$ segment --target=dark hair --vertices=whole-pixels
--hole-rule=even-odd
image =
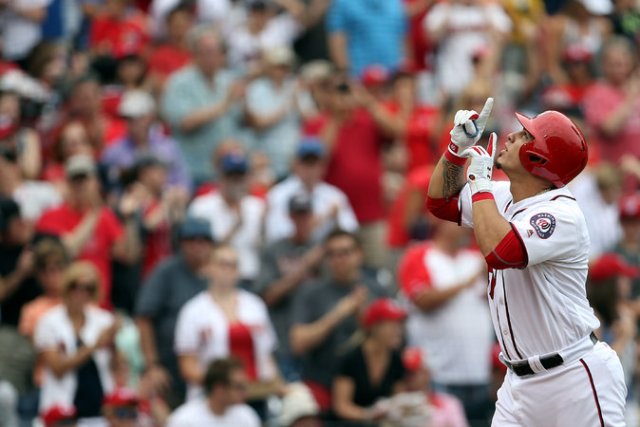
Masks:
[[[242,370],[244,367],[241,361],[235,358],[226,358],[222,359],[217,359],[210,363],[207,369],[204,380],[204,388],[207,394],[211,392],[216,385],[229,385],[231,373],[235,370]]]
[[[362,247],[361,241],[357,235],[353,233],[340,228],[334,228],[327,236],[324,241],[326,245],[331,241],[338,238],[346,237],[351,239],[359,249]]]
[[[66,265],[68,262],[68,256],[64,246],[60,240],[56,237],[46,237],[39,240],[33,247],[35,269],[40,270],[45,268],[49,262],[58,262]]]

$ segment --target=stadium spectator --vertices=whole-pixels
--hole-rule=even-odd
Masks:
[[[71,82],[68,95],[68,100],[66,104],[66,113],[62,120],[66,120],[77,119],[83,123],[89,136],[89,140],[93,149],[95,156],[99,157],[104,149],[111,144],[125,135],[126,131],[126,124],[121,120],[111,117],[105,112],[102,100],[102,88],[98,80],[94,75],[86,74],[76,78]]]
[[[119,324],[110,313],[93,305],[99,300],[100,286],[100,275],[93,265],[85,261],[72,263],[65,273],[62,289],[63,304],[51,309],[41,318],[36,327],[34,338],[35,345],[40,353],[45,366],[40,399],[40,411],[45,411],[56,405],[68,407],[72,405],[76,408],[78,419],[92,419],[101,417],[101,406],[103,397],[111,391],[113,384],[110,368],[113,341]]]
[[[97,57],[103,57],[122,58],[129,55],[142,53],[149,41],[149,34],[146,17],[136,8],[132,8],[129,0],[106,0],[93,20],[90,31],[89,46],[92,54]]]
[[[294,300],[290,336],[290,345],[293,354],[302,358],[302,380],[309,386],[322,410],[327,411],[331,406],[331,383],[339,368],[339,357],[347,351],[348,342],[358,330],[358,316],[365,307],[368,301],[387,296],[389,291],[374,278],[363,272],[363,254],[361,244],[354,234],[338,229],[329,234],[325,241],[325,250],[328,272],[326,276],[303,288]]]
[[[166,81],[172,74],[190,63],[192,58],[192,55],[188,48],[187,37],[188,32],[194,23],[194,12],[191,6],[186,2],[179,2],[167,15],[165,19],[166,23],[167,35],[164,41],[153,48],[148,60],[149,77],[153,80],[154,87],[160,91]]]
[[[102,404],[102,414],[107,424],[106,427],[135,427],[143,425],[143,419],[138,409],[140,400],[135,393],[126,389],[117,389],[104,397]]]
[[[331,3],[327,18],[327,26],[330,56],[338,69],[349,72],[352,77],[359,77],[368,65],[380,64],[390,70],[396,69],[406,57],[408,53],[405,48],[408,25],[402,0],[377,0],[373,1],[361,0],[338,0]],[[370,46],[377,46],[373,50]]]
[[[179,252],[156,267],[141,288],[136,307],[136,321],[140,334],[140,343],[144,358],[145,370],[144,377],[155,394],[166,397],[167,402],[174,408],[184,400],[185,385],[179,373],[177,359],[174,352],[175,330],[178,314],[186,302],[207,288],[207,282],[203,275],[205,267],[209,264],[213,245],[210,224],[204,220],[187,217],[179,229],[180,248]]]
[[[19,0],[5,3],[0,11],[0,21],[3,25],[3,47],[2,52],[4,57],[12,61],[23,61],[23,65],[27,57],[33,48],[41,41],[42,35],[41,23],[46,18],[46,9],[52,0]]]
[[[20,205],[22,216],[29,221],[34,222],[41,216],[43,212],[59,205],[62,201],[61,193],[52,185],[45,182],[23,178],[24,174],[21,170],[17,152],[11,147],[0,145],[0,194],[5,197],[12,198]]]
[[[470,245],[470,230],[462,228],[456,224],[437,220],[434,224],[433,236],[430,241],[409,249],[399,264],[398,276],[403,296],[408,302],[409,314],[407,325],[408,345],[418,347],[429,356],[428,361],[434,389],[452,394],[463,402],[468,419],[476,422],[486,419],[491,407],[489,399],[490,369],[490,359],[492,339],[490,314],[486,302],[486,267],[481,253]]]
[[[298,85],[292,74],[292,68],[295,60],[293,52],[288,46],[273,46],[265,49],[262,54],[262,60],[265,68],[263,76],[258,78],[250,83],[247,88],[246,99],[246,119],[252,130],[251,141],[253,151],[264,152],[268,156],[270,164],[277,178],[282,178],[288,174],[290,165],[300,133],[299,118],[298,110],[296,105],[298,96]]]
[[[620,38],[612,38],[605,43],[602,49],[602,63],[603,79],[597,83],[585,94],[584,103],[584,112],[586,121],[593,129],[598,142],[601,146],[600,152],[602,159],[617,163],[624,154],[630,154],[636,157],[640,157],[640,149],[635,142],[640,135],[640,110],[638,98],[640,91],[640,77],[634,70],[637,55],[628,40]]]
[[[213,29],[205,27],[194,27],[188,35],[189,47],[193,55],[193,64],[174,73],[168,81],[163,98],[162,111],[165,119],[171,127],[174,136],[179,143],[187,164],[188,171],[196,186],[213,178],[217,171],[212,170],[210,160],[214,151],[223,139],[231,137],[236,129],[241,113],[237,105],[244,94],[244,83],[238,80],[228,71],[222,68],[225,60],[221,37]]]
[[[640,267],[640,195],[634,193],[622,197],[619,202],[620,223],[622,228],[622,235],[621,239],[613,250],[620,255],[631,265],[636,267]],[[636,317],[640,320],[640,288],[640,278],[636,278],[632,280],[630,300]]]
[[[388,414],[385,409],[377,405],[378,401],[401,391],[405,374],[400,348],[403,343],[404,321],[408,314],[391,299],[378,299],[368,306],[362,315],[362,326],[365,336],[363,342],[342,357],[339,369],[332,385],[333,410],[339,419],[355,422],[359,425],[374,425],[385,420]]]
[[[16,155],[16,161],[22,175],[27,179],[37,179],[41,173],[42,163],[40,148],[41,141],[37,132],[25,123],[24,111],[25,111],[24,105],[25,101],[16,91],[6,90],[0,92],[0,141],[5,148],[14,151]]]
[[[409,392],[419,392],[425,394],[428,404],[428,412],[430,416],[429,427],[468,427],[464,409],[458,399],[451,395],[431,389],[431,373],[426,362],[422,349],[414,347],[406,349],[402,355],[402,359],[404,367],[407,373],[406,380],[406,390]]]
[[[71,120],[60,127],[57,137],[53,143],[49,160],[45,165],[42,175],[43,180],[51,183],[57,188],[59,193],[63,194],[66,187],[64,165],[69,158],[77,154],[85,154],[94,157],[93,148],[90,142],[88,133],[82,122],[75,120]]]
[[[34,275],[40,286],[42,288],[43,294],[32,301],[23,306],[20,315],[18,328],[21,334],[31,339],[33,335],[35,328],[41,317],[52,308],[56,306],[62,302],[61,295],[63,276],[65,270],[68,264],[68,259],[63,245],[58,239],[44,237],[33,246],[33,265]]]
[[[511,30],[511,21],[498,2],[482,2],[478,0],[453,0],[435,4],[425,17],[424,25],[430,39],[437,43],[438,53],[436,60],[436,73],[440,88],[447,96],[456,98],[460,93],[474,77],[473,72],[472,57],[474,52],[480,47],[488,45],[499,47]]]
[[[176,327],[175,350],[178,356],[180,371],[188,386],[188,400],[202,396],[202,387],[205,377],[204,366],[218,358],[233,356],[242,361],[248,379],[247,398],[263,420],[267,414],[266,399],[271,395],[280,394],[282,386],[273,354],[277,345],[277,339],[264,302],[254,294],[238,289],[239,269],[239,255],[231,246],[220,244],[214,251],[207,271],[209,287],[185,304],[179,314]]]
[[[358,223],[345,194],[336,187],[322,180],[327,164],[327,154],[325,148],[320,140],[313,138],[306,138],[299,142],[296,152],[296,157],[292,165],[292,174],[285,180],[272,187],[267,196],[268,211],[265,224],[267,241],[271,242],[291,236],[294,230],[294,224],[289,215],[289,202],[294,195],[305,194],[310,198],[314,216],[312,224],[312,238],[316,241],[322,241],[331,230],[337,227],[347,231],[354,232],[358,230]]]
[[[225,149],[219,159],[217,168],[220,172],[219,188],[212,193],[196,197],[188,208],[189,215],[210,221],[213,237],[218,243],[231,244],[239,253],[239,267],[243,287],[249,288],[258,275],[260,266],[259,259],[260,246],[262,242],[262,224],[265,212],[265,205],[263,201],[249,194],[248,181],[249,164],[244,150],[232,151],[225,152],[229,146],[221,144],[221,150]]]
[[[633,1],[623,0],[617,0],[613,2],[613,11],[608,17],[611,22],[612,32],[614,34],[628,38],[637,48],[640,44],[640,11],[638,7]]]
[[[544,90],[542,97],[545,108],[562,111],[572,116],[582,116],[581,108],[585,95],[592,86],[594,82],[594,72],[592,62],[593,58],[593,54],[586,49],[579,45],[567,46],[562,55],[561,68],[558,72],[562,72],[562,76],[557,77],[562,79]]]
[[[254,411],[244,403],[248,386],[248,379],[242,363],[236,359],[218,359],[209,364],[203,377],[205,395],[190,401],[179,408],[169,419],[166,427],[182,427],[186,426],[199,427],[208,427],[212,426],[221,427],[258,427],[262,424]]]
[[[632,384],[632,379],[637,365],[636,346],[635,340],[636,334],[636,317],[632,307],[629,303],[629,299],[631,288],[631,279],[637,279],[640,275],[640,270],[628,264],[619,255],[611,253],[605,253],[594,261],[590,266],[587,288],[587,295],[590,303],[601,322],[600,328],[596,332],[601,339],[612,347],[620,357],[625,376],[625,382],[629,388]]]
[[[320,136],[324,143],[328,159],[326,178],[327,183],[334,185],[347,195],[360,226],[360,232],[367,265],[380,268],[385,265],[386,250],[383,242],[385,234],[383,193],[381,180],[383,172],[382,157],[382,144],[385,133],[390,134],[397,130],[394,119],[385,108],[361,87],[350,83],[342,78],[338,78],[333,81],[329,110],[306,124],[306,134]]]
[[[65,201],[59,206],[45,212],[40,218],[36,227],[39,232],[56,235],[61,239],[70,257],[91,262],[98,269],[100,276],[100,302],[103,307],[111,308],[112,275],[110,262],[114,258],[131,264],[139,258],[140,246],[134,215],[139,203],[134,194],[128,194],[120,200],[119,210],[124,220],[124,227],[112,210],[102,204],[100,188],[96,174],[96,164],[88,155],[75,155],[68,160],[65,167],[67,180],[70,190]]]
[[[289,219],[293,225],[293,234],[267,245],[263,251],[261,262],[260,279],[254,289],[264,300],[269,310],[269,314],[274,326],[279,342],[275,355],[280,371],[284,379],[290,382],[298,381],[300,377],[298,360],[291,354],[289,343],[289,331],[292,319],[293,301],[306,285],[309,280],[318,278],[319,274],[320,264],[324,256],[324,248],[312,240],[313,226],[313,201],[307,196],[303,194],[292,195],[288,202],[288,211]]]
[[[0,300],[1,324],[17,327],[21,309],[24,305],[40,295],[42,291],[32,276],[33,266],[33,253],[29,246],[33,235],[33,227],[22,217],[19,205],[13,199],[0,198],[0,275],[2,279],[0,283]]]
[[[281,427],[322,427],[323,424],[319,416],[319,408],[310,390],[303,383],[294,383],[287,386],[287,394],[283,397],[281,414],[278,420]]]
[[[168,166],[168,177],[167,184],[174,186],[179,186],[187,190],[191,190],[191,184],[186,165],[179,147],[176,141],[164,134],[162,127],[156,120],[156,106],[153,97],[147,92],[140,90],[132,90],[126,92],[122,99],[118,108],[119,115],[127,120],[127,135],[106,149],[102,156],[101,162],[106,165],[111,182],[118,182],[122,177],[123,172],[127,169],[132,167],[137,157],[144,154],[154,154]]]

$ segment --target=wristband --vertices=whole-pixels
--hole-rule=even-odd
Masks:
[[[473,203],[484,200],[495,200],[493,195],[491,192],[487,191],[481,191],[483,192],[478,192],[472,195],[472,203]]]
[[[466,157],[462,157],[458,155],[454,152],[458,150],[458,148],[455,144],[451,143],[450,142],[448,149],[445,151],[444,156],[447,161],[458,166],[464,166],[466,162],[467,158]]]

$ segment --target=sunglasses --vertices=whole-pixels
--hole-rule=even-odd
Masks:
[[[71,292],[79,290],[91,293],[95,292],[97,287],[95,283],[90,283],[90,284],[74,282],[69,285],[68,290]]]
[[[89,175],[84,173],[80,173],[82,174],[77,174],[70,177],[70,182],[73,184],[77,184],[81,183],[85,181],[89,178]]]

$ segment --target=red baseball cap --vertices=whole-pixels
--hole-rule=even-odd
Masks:
[[[640,219],[640,194],[634,193],[622,197],[619,202],[619,214],[621,219]]]
[[[386,68],[380,65],[372,65],[366,68],[365,68],[361,76],[361,81],[364,86],[367,87],[379,86],[388,82],[390,78],[390,74]]]
[[[415,372],[424,367],[424,357],[423,353],[421,349],[416,347],[405,349],[402,354],[402,361],[404,366],[407,371],[411,372]]]
[[[589,270],[589,275],[592,280],[597,281],[605,280],[614,277],[622,276],[632,278],[638,277],[640,274],[640,269],[629,264],[619,255],[614,253],[607,253],[598,258],[591,266]]]
[[[567,46],[563,53],[563,60],[570,63],[587,62],[591,61],[593,56],[591,52],[581,45],[579,44],[575,44]]]
[[[139,399],[136,393],[128,389],[124,388],[119,388],[110,394],[106,396],[103,401],[103,406],[117,407],[126,406],[135,406],[139,404]]]
[[[42,420],[45,426],[46,427],[52,427],[61,422],[66,421],[75,421],[77,413],[75,407],[65,407],[57,405],[52,407],[48,410],[42,414]]]
[[[392,299],[386,298],[375,300],[366,310],[362,321],[364,328],[369,328],[378,323],[384,321],[394,321],[405,320],[407,316],[406,311],[395,303]]]

